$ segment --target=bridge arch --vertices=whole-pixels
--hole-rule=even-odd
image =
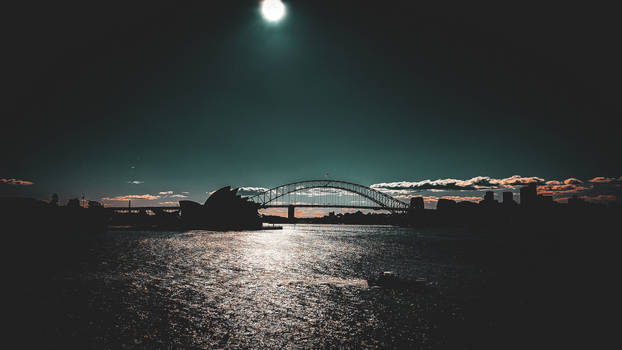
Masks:
[[[275,187],[248,198],[263,207],[269,207],[271,203],[289,194],[317,188],[330,189],[335,189],[352,193],[367,199],[379,206],[373,209],[381,209],[393,211],[404,211],[408,210],[409,205],[384,193],[362,185],[344,181],[334,180],[307,180],[287,184]],[[320,207],[323,205],[316,205]]]

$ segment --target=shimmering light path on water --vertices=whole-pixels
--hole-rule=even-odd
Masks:
[[[129,347],[159,348],[168,346],[189,348],[308,347],[413,347],[422,348],[466,344],[494,328],[494,324],[474,314],[487,314],[477,307],[485,283],[492,275],[471,250],[480,245],[477,238],[382,226],[311,225],[285,225],[283,230],[244,232],[221,232],[193,231],[182,233],[156,232],[109,232],[103,235],[89,259],[81,263],[78,271],[71,271],[57,277],[64,295],[55,334],[65,335],[81,344],[94,347]],[[369,287],[367,279],[388,269],[407,279],[422,277],[437,284],[437,288],[429,292]]]

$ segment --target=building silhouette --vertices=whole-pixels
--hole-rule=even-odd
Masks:
[[[507,206],[510,205],[515,205],[516,203],[513,198],[513,193],[510,191],[507,191],[503,192],[503,204]]]
[[[494,207],[498,205],[498,203],[494,198],[494,192],[492,191],[486,191],[486,192],[483,199],[479,204],[483,206],[490,207]]]
[[[414,197],[410,199],[410,204],[409,209],[412,210],[423,210],[424,208],[424,202],[423,197]]]
[[[449,199],[442,198],[437,201],[437,210],[442,211],[455,209],[457,205],[456,201]]]
[[[203,205],[192,201],[179,201],[181,212],[181,219],[187,227],[223,230],[234,229],[254,229],[261,228],[261,222],[258,213],[259,205],[237,194],[238,189],[232,189],[229,185],[213,192]]]
[[[536,205],[538,197],[537,196],[537,187],[536,183],[531,183],[525,186],[520,189],[520,202],[521,206],[526,207],[532,207]]]

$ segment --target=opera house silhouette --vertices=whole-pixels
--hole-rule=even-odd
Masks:
[[[262,227],[261,219],[258,213],[259,205],[237,194],[238,188],[232,189],[229,185],[213,192],[203,205],[193,201],[179,201],[181,212],[181,217],[183,224],[186,228],[201,229],[226,230],[236,230],[259,229]]]

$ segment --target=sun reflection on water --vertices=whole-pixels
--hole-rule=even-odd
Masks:
[[[412,234],[402,229],[388,227],[285,225],[284,229],[248,232],[224,232],[192,231],[184,233],[111,233],[108,249],[101,252],[101,262],[96,271],[91,271],[85,279],[101,286],[92,288],[102,292],[93,294],[93,303],[103,311],[118,308],[115,332],[121,332],[113,339],[126,339],[129,333],[140,342],[155,347],[164,339],[173,346],[198,348],[225,347],[314,347],[348,346],[379,347],[395,332],[409,332],[412,341],[428,336],[429,323],[417,308],[425,296],[384,291],[369,287],[366,280],[374,271],[393,270],[405,275],[426,273],[432,275],[439,273],[439,265],[421,260],[419,253],[403,241],[410,242]],[[148,332],[154,329],[165,329],[163,334]],[[409,327],[399,326],[406,321]]]

